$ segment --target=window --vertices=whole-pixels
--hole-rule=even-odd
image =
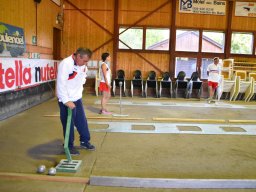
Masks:
[[[177,76],[180,71],[184,71],[186,74],[186,78],[190,78],[192,74],[192,73],[196,71],[197,59],[195,58],[180,57],[176,57],[175,62],[175,77],[177,77]]]
[[[219,53],[224,53],[225,35],[225,33],[223,32],[205,31],[203,31],[202,40],[202,52]]]
[[[208,65],[212,63],[213,63],[213,59],[211,58],[204,58],[202,59],[201,72],[201,79],[208,79],[207,70]]]
[[[234,32],[232,33],[231,44],[231,53],[236,54],[252,54],[253,42],[253,34],[251,33],[240,33]]]
[[[129,47],[133,49],[142,50],[161,50],[168,51],[169,49],[169,37],[170,31],[169,29],[161,28],[150,28],[134,27],[127,30],[126,31],[127,27],[120,27],[119,29],[119,33],[123,33],[119,35],[119,49],[129,49]],[[144,33],[147,36],[143,37]],[[143,39],[145,39],[145,42],[143,42]]]
[[[130,49],[128,48],[136,49],[142,49],[143,35],[143,29],[141,28],[131,28],[127,30],[126,29],[125,27],[120,27],[119,29],[119,33],[120,33],[125,30],[126,30],[125,32],[120,35],[119,36],[120,41],[119,42],[119,49]],[[121,41],[122,41],[125,43],[124,45]],[[125,45],[126,43],[129,47],[128,47]]]
[[[199,31],[197,30],[177,30],[176,33],[176,51],[185,51],[198,52],[199,50]]]
[[[170,30],[168,29],[146,29],[146,49],[149,50],[169,50],[169,38]]]

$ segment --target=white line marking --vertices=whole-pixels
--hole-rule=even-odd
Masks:
[[[90,185],[97,186],[101,186],[122,187],[145,188],[163,188],[194,189],[248,189],[256,189],[256,180],[252,179],[178,179],[156,178],[146,178],[124,177],[120,177],[100,176],[90,176]]]
[[[123,122],[100,122],[90,121],[87,123],[94,124],[107,124],[110,126],[106,129],[91,129],[91,131],[96,132],[108,132],[129,133],[138,133],[171,134],[192,134],[211,135],[215,135],[213,134],[220,135],[256,135],[256,125],[249,125],[241,124],[237,125],[221,124],[205,124],[173,123],[145,123]],[[153,130],[134,130],[132,129],[132,125],[150,125],[155,127],[155,129]],[[176,127],[178,126],[185,126],[189,127],[191,126],[195,126],[199,127],[202,131],[192,131],[194,130],[188,131],[181,131]],[[227,131],[224,130],[220,127],[231,128],[235,128],[239,127],[245,130],[247,132]]]

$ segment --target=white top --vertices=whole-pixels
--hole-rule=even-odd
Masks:
[[[209,64],[207,68],[207,72],[209,72],[209,74],[208,81],[215,82],[219,82],[220,74],[221,69],[219,64],[217,65],[216,66],[213,62],[212,64]]]
[[[57,96],[59,100],[59,102],[65,103],[69,101],[76,101],[82,98],[83,87],[83,83],[84,85],[86,81],[86,75],[88,70],[86,65],[80,66],[76,65],[71,55],[63,60],[62,60],[58,66],[57,83]]]
[[[100,67],[100,71],[101,81],[99,82],[103,82],[106,83],[102,69],[102,65],[105,64],[107,68],[106,73],[107,82],[110,84],[111,82],[111,70],[107,64],[108,63],[102,62],[101,66]]]

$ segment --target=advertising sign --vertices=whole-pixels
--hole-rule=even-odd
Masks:
[[[252,17],[256,17],[256,2],[236,2],[235,7],[235,16],[239,16]]]
[[[219,15],[225,15],[226,13],[226,1],[216,0],[179,0],[179,12],[184,13],[204,14]]]
[[[11,58],[0,58],[0,93],[3,92],[13,90],[17,90],[26,88],[47,82],[55,80],[57,75],[57,68],[59,61],[43,59],[33,59]]]
[[[14,26],[6,24],[0,22],[0,56],[15,57],[22,56],[25,51],[25,43],[24,30],[21,28]]]

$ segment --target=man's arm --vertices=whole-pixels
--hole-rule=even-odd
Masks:
[[[72,101],[69,101],[67,88],[67,84],[69,76],[69,66],[73,66],[67,63],[63,62],[61,62],[58,67],[57,84],[57,95],[58,97],[62,102],[64,104],[71,109],[72,109],[76,106],[75,105]]]

